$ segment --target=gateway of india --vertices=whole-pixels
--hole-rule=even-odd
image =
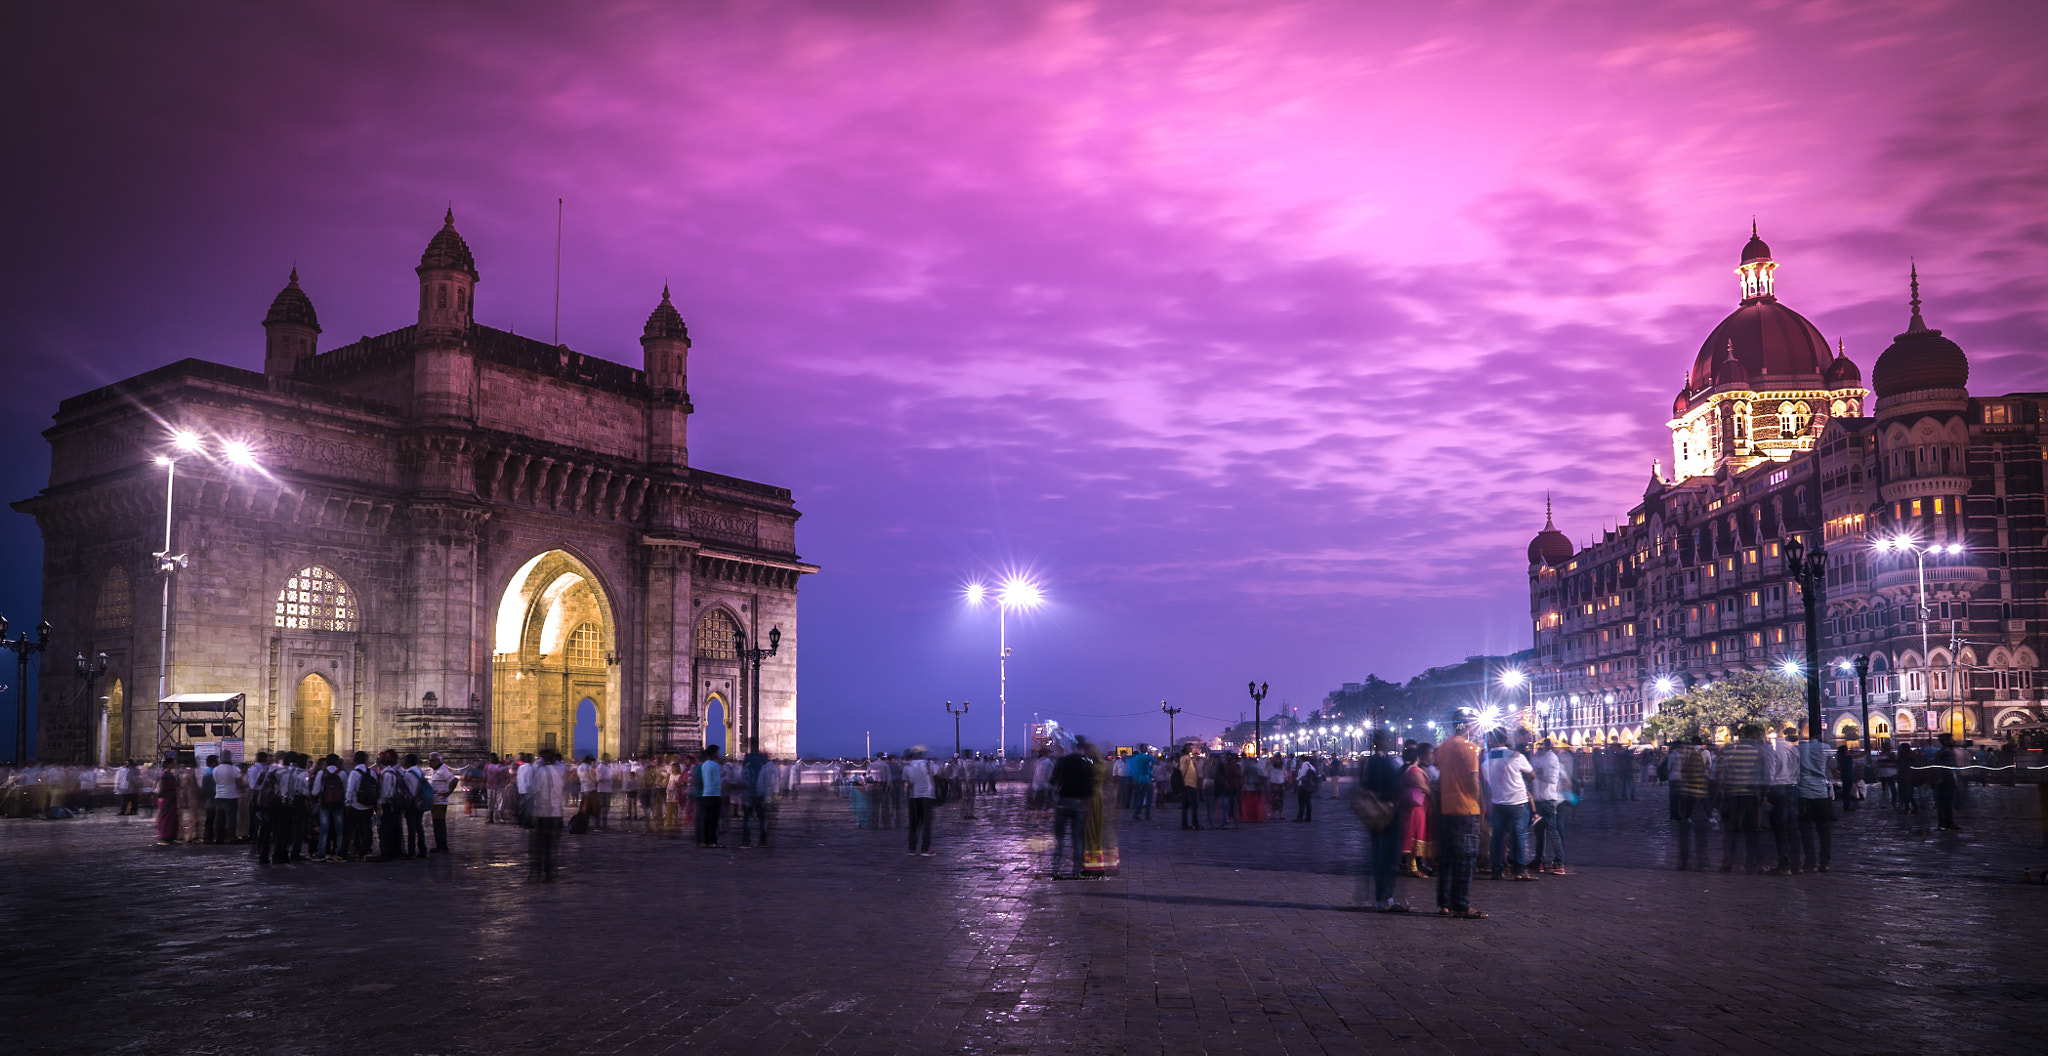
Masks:
[[[1965,350],[1926,322],[1914,268],[1905,328],[1874,361],[1869,380],[1804,317],[1777,299],[1772,251],[1753,231],[1737,264],[1740,304],[1705,339],[1670,406],[1672,471],[1654,467],[1638,504],[1582,547],[1548,520],[1526,550],[1535,652],[1529,699],[1549,730],[1574,743],[1632,741],[1661,700],[1745,670],[1803,671],[1807,649],[1804,601],[1788,564],[1793,542],[1826,549],[1824,582],[1815,597],[1826,737],[1838,743],[1926,741],[1943,732],[1963,739],[2042,728],[2047,691],[2040,660],[2048,651],[2047,393],[1973,394]]]
[[[56,629],[42,667],[38,756],[51,760],[142,758],[230,726],[179,721],[181,700],[243,695],[205,717],[238,725],[248,751],[439,750],[461,756],[572,747],[573,730],[595,723],[599,751],[618,756],[759,743],[778,758],[796,753],[797,582],[817,568],[798,559],[790,491],[693,468],[688,457],[688,332],[666,289],[645,324],[639,370],[474,322],[478,268],[451,212],[420,258],[417,322],[325,352],[315,308],[294,272],[265,317],[262,373],[190,358],[63,401],[46,436],[53,451],[48,488],[14,507],[36,517],[45,545],[43,612]],[[107,654],[107,670],[89,699],[72,671],[74,653]]]

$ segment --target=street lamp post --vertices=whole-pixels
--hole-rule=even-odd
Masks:
[[[15,763],[24,764],[32,755],[28,746],[29,729],[26,690],[30,657],[46,649],[52,630],[51,624],[46,619],[37,626],[37,639],[31,642],[26,631],[19,632],[16,640],[10,641],[4,640],[8,622],[4,617],[0,617],[0,647],[16,652],[18,665]]]
[[[960,728],[961,719],[969,710],[969,702],[963,700],[956,711],[951,701],[946,701],[945,706],[948,713],[953,717],[955,724],[955,759],[959,758],[962,746]]]
[[[1931,678],[1931,662],[1929,648],[1929,625],[1931,614],[1925,582],[1924,558],[1928,553],[1954,555],[1963,552],[1964,548],[1960,543],[1919,545],[1910,536],[1901,535],[1876,541],[1873,547],[1882,553],[1911,552],[1915,555],[1918,590],[1918,614],[1922,647],[1920,652],[1923,686],[1923,702],[1932,705]]]
[[[166,495],[163,549],[151,555],[163,580],[160,612],[158,710],[160,716],[168,690],[170,613],[175,573],[187,567],[187,554],[172,554],[175,486],[175,469],[184,457],[210,457],[205,440],[195,432],[174,428],[170,436],[175,454],[159,454],[153,461],[166,469]],[[236,439],[221,442],[219,457],[240,468],[256,468],[257,464],[253,450],[248,443]],[[157,749],[159,756],[163,748],[163,727],[159,720]]]
[[[82,650],[75,658],[75,672],[85,683],[85,699],[89,708],[97,705],[98,699],[94,694],[96,682],[108,669],[109,659],[105,652],[98,652],[90,662]],[[112,760],[96,758],[95,762],[103,764]],[[113,753],[110,747],[103,749],[110,758]]]
[[[1167,747],[1170,755],[1177,747],[1174,730],[1174,717],[1185,709],[1178,707],[1169,707],[1167,701],[1162,700],[1160,704],[1162,712],[1166,714],[1169,720],[1169,739]]]
[[[1267,696],[1267,685],[1262,683],[1248,682],[1248,691],[1254,702],[1255,708],[1253,736],[1253,753],[1256,757],[1259,753],[1262,702]]]
[[[1818,607],[1825,585],[1826,553],[1824,545],[1817,545],[1808,551],[1802,537],[1794,536],[1784,544],[1787,565],[1800,589],[1803,601],[1806,660],[1805,664],[1808,737],[1823,742],[1827,739],[1821,713],[1820,694],[1821,676]]]
[[[1867,772],[1869,765],[1872,732],[1869,719],[1869,705],[1868,682],[1870,663],[1868,654],[1855,657],[1852,663],[1858,679],[1861,712],[1864,764]]]
[[[1537,710],[1534,694],[1535,680],[1519,669],[1509,669],[1500,676],[1501,684],[1510,690],[1526,685],[1529,708],[1532,712]],[[1542,731],[1543,720],[1539,712],[1539,736]]]
[[[769,647],[765,649],[745,647],[744,631],[735,631],[737,653],[743,665],[750,665],[748,732],[749,743],[748,751],[760,751],[760,673],[763,660],[777,654],[781,636],[778,625],[768,633]]]

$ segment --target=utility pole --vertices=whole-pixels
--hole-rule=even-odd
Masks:
[[[1174,730],[1174,717],[1185,709],[1178,707],[1169,707],[1167,701],[1161,700],[1161,709],[1169,718],[1169,741],[1167,747],[1170,756],[1177,746]]]

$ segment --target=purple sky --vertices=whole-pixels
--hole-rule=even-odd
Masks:
[[[47,475],[42,429],[60,397],[188,355],[260,369],[263,311],[295,262],[334,347],[411,321],[417,256],[449,202],[480,263],[479,321],[549,334],[555,198],[567,198],[561,339],[578,350],[638,364],[637,330],[667,281],[692,331],[693,462],[796,489],[802,554],[826,569],[803,586],[801,739],[810,754],[948,741],[944,699],[970,699],[969,740],[995,743],[995,620],[957,603],[962,583],[1015,566],[1036,572],[1055,604],[1012,629],[1012,742],[1035,709],[1114,741],[1163,740],[1162,697],[1200,715],[1235,718],[1249,677],[1298,706],[1369,672],[1400,680],[1427,666],[1528,645],[1523,550],[1553,489],[1561,529],[1582,540],[1637,500],[1652,457],[1670,457],[1662,415],[1704,335],[1736,302],[1734,266],[1753,214],[1780,261],[1778,292],[1866,368],[1903,323],[1907,260],[1918,259],[1930,321],[1963,343],[1978,392],[2047,388],[2048,14],[2038,3],[1443,3],[850,3],[211,5],[8,5],[0,16],[1,143],[0,337],[8,499],[33,494]],[[0,613],[35,609],[39,547],[29,518],[4,514]]]

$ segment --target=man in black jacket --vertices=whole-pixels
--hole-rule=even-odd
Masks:
[[[1078,741],[1054,766],[1049,779],[1050,790],[1055,798],[1053,826],[1055,837],[1052,865],[1054,879],[1062,878],[1060,867],[1062,858],[1061,845],[1071,827],[1071,845],[1072,878],[1081,878],[1084,868],[1085,824],[1090,800],[1095,791],[1095,770],[1093,762],[1084,754]]]

